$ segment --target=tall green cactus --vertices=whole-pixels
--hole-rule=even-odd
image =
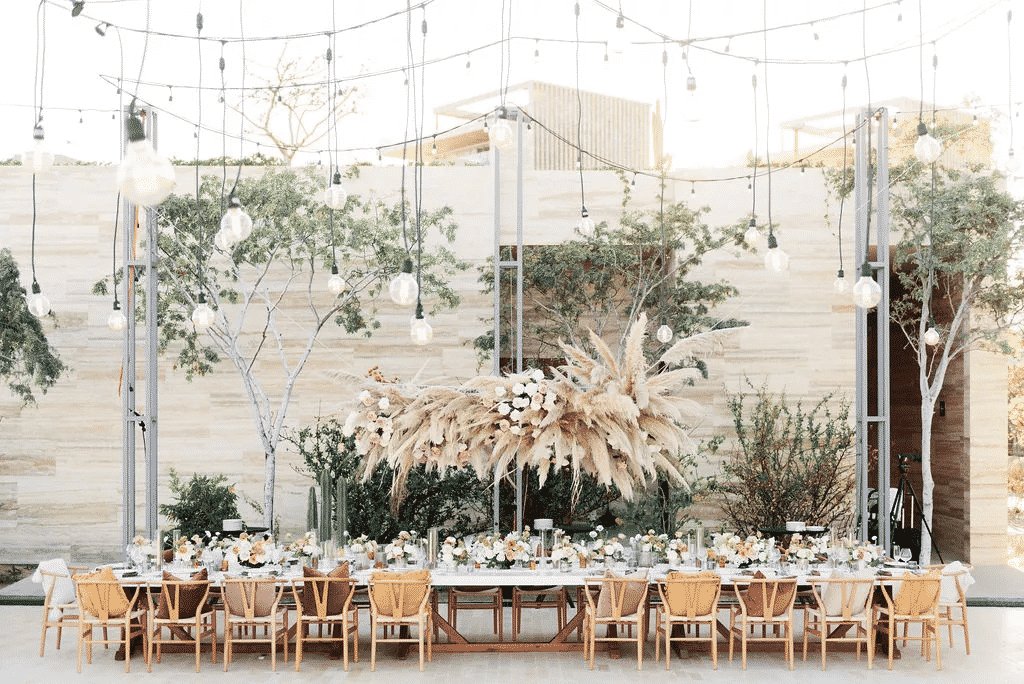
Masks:
[[[344,535],[348,530],[347,507],[347,481],[345,477],[339,476],[336,484],[335,497],[335,516],[334,539],[339,546],[346,542]]]
[[[320,475],[321,502],[320,503],[320,514],[318,534],[318,541],[322,542],[328,539],[331,533],[331,501],[334,487],[329,471],[325,468]]]
[[[318,507],[317,502],[316,489],[314,486],[310,486],[307,504],[307,530],[316,530],[318,526]]]

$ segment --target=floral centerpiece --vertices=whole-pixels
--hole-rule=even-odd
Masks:
[[[620,561],[624,559],[624,547],[622,542],[626,540],[626,536],[621,533],[617,535],[608,535],[605,529],[602,525],[598,525],[589,534],[592,540],[592,560],[611,560]]]
[[[385,546],[384,554],[387,563],[402,566],[410,562],[414,561],[416,549],[416,532],[401,531],[398,536]]]
[[[365,555],[368,561],[373,561],[377,550],[377,543],[373,540],[369,539],[367,535],[364,534],[351,540],[349,547],[350,552],[358,558]]]
[[[202,556],[204,548],[201,537],[197,534],[190,538],[182,537],[172,540],[171,545],[174,563],[191,567],[198,563]]]
[[[638,534],[631,539],[632,543],[639,553],[637,562],[641,565],[653,565],[666,555],[666,547],[669,542],[667,534],[656,534],[652,528],[645,534]]]
[[[551,555],[552,563],[561,569],[568,571],[571,566],[579,567],[581,559],[585,559],[589,557],[589,551],[586,545],[578,542],[574,543],[569,535],[566,535],[556,544],[551,548]]]
[[[666,559],[670,565],[675,566],[690,560],[692,556],[688,543],[682,539],[682,532],[677,532],[675,537],[667,541],[665,549],[665,555]]]
[[[224,555],[230,564],[236,563],[242,566],[252,568],[260,568],[267,564],[280,560],[280,553],[272,541],[265,539],[257,539],[246,532],[242,532],[234,542],[228,541],[224,548]],[[291,545],[287,548],[291,550]]]
[[[443,542],[439,550],[439,559],[446,567],[453,568],[459,566],[465,566],[472,562],[470,553],[463,540],[449,536]]]
[[[717,560],[719,565],[730,564],[739,567],[745,567],[755,563],[766,563],[769,558],[769,551],[775,547],[775,539],[765,539],[757,535],[750,535],[744,538],[732,533],[718,533],[713,535],[712,544],[708,551],[708,557]]]
[[[495,535],[479,535],[469,552],[474,562],[482,567],[495,568],[509,568],[515,562],[529,562],[533,557],[534,553],[529,540],[529,528],[525,528],[523,532],[513,532],[504,537]]]
[[[317,536],[315,531],[307,531],[304,535],[286,545],[284,549],[286,553],[290,552],[294,556],[304,563],[310,563],[315,558],[319,557],[321,550],[317,540]]]
[[[791,562],[819,562],[827,558],[829,549],[829,540],[827,536],[813,537],[806,537],[796,532],[791,538],[788,546],[780,549],[781,553],[781,560]]]
[[[156,555],[156,550],[154,544],[150,539],[146,538],[141,535],[137,535],[127,547],[126,552],[128,559],[136,566],[145,567],[150,560]]]

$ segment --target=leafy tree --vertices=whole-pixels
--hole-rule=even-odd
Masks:
[[[319,200],[324,186],[314,170],[269,169],[261,177],[241,180],[235,194],[255,219],[252,234],[224,251],[213,244],[222,215],[220,178],[204,177],[197,201],[195,197],[172,195],[159,208],[159,343],[161,351],[177,349],[175,367],[183,370],[189,380],[210,372],[224,358],[238,374],[251,409],[257,434],[266,455],[262,507],[264,525],[272,525],[277,451],[294,387],[326,326],[332,321],[347,334],[369,335],[379,326],[375,301],[416,245],[404,220],[408,209],[351,196],[343,209],[333,213],[333,226],[328,208]],[[422,286],[424,300],[437,302],[432,312],[459,304],[458,294],[447,285],[446,277],[464,266],[445,245],[453,242],[456,229],[448,207],[421,215],[422,234],[437,233],[436,247],[422,249]],[[190,322],[201,294],[216,312],[214,324],[203,333]],[[348,288],[336,297],[326,290],[327,270],[335,261]],[[106,280],[93,287],[96,294],[106,293]],[[279,315],[283,307],[293,307],[286,318]]]
[[[0,252],[0,376],[7,384],[12,393],[27,404],[35,402],[34,388],[44,393],[53,386],[66,369],[57,352],[49,345],[40,319],[30,313],[26,301],[26,289],[21,285],[18,265],[10,251],[4,247]]]
[[[651,482],[627,504],[620,516],[622,523],[632,531],[643,532],[652,529],[671,535],[692,519],[688,509],[694,504],[712,494],[715,481],[714,477],[702,477],[697,475],[697,459],[688,455],[681,459],[683,468],[687,473],[688,488],[676,486],[663,475],[659,474],[656,480]],[[715,453],[724,438],[716,437],[701,445],[700,452],[706,454]]]
[[[712,487],[723,494],[722,506],[729,522],[738,530],[753,534],[759,526],[782,527],[789,520],[802,520],[813,524],[830,525],[846,522],[852,509],[850,498],[855,488],[854,461],[851,457],[852,433],[848,422],[849,406],[843,402],[834,412],[830,404],[832,396],[826,396],[808,412],[798,402],[794,409],[789,405],[784,394],[775,395],[762,386],[757,388],[752,397],[742,392],[729,397],[729,407],[733,417],[737,448],[723,463],[721,477]],[[747,405],[748,397],[753,399],[752,407]]]
[[[228,484],[226,475],[201,475],[195,472],[188,482],[183,481],[177,472],[171,467],[169,488],[171,492],[177,499],[176,503],[159,505],[159,513],[166,517],[181,531],[181,535],[189,538],[196,534],[202,536],[207,532],[216,532],[221,530],[223,520],[240,518],[237,506],[237,496],[234,485]]]
[[[1019,320],[1024,297],[1024,284],[1013,260],[1024,243],[1024,202],[1015,199],[1000,187],[1000,179],[976,165],[963,168],[924,167],[911,156],[891,169],[891,225],[900,232],[892,267],[899,284],[890,303],[891,320],[897,323],[916,359],[919,371],[922,471],[921,503],[927,527],[922,531],[921,563],[929,563],[932,543],[927,529],[931,527],[934,507],[934,484],[931,459],[932,421],[950,362],[970,349],[985,348],[1011,353],[1005,335]],[[946,145],[962,143],[972,127],[938,126],[933,134]],[[827,174],[836,195],[852,192],[852,179],[843,185],[838,170]],[[926,344],[925,335],[934,320],[941,339],[935,346]]]
[[[524,299],[523,342],[526,366],[539,368],[559,362],[559,340],[589,349],[588,328],[610,343],[611,349],[619,349],[631,325],[643,311],[657,328],[664,322],[672,328],[677,338],[713,328],[725,328],[745,324],[741,321],[716,317],[711,311],[738,291],[725,281],[709,283],[686,279],[689,273],[701,264],[706,254],[740,242],[745,225],[711,229],[702,219],[708,208],[691,209],[683,202],[669,204],[661,210],[643,212],[629,209],[630,185],[624,181],[624,209],[617,228],[602,223],[593,236],[550,245],[525,245],[523,257]],[[477,337],[473,343],[481,360],[489,358],[494,347],[493,330]],[[514,275],[509,268],[502,272],[503,301],[514,301]],[[645,355],[652,360],[669,347],[650,337],[646,342]],[[493,292],[493,267],[482,267],[480,280],[486,293]],[[502,247],[502,260],[515,258],[513,247]],[[510,333],[502,333],[501,348],[510,349]],[[502,321],[502,331],[515,330],[510,318]]]

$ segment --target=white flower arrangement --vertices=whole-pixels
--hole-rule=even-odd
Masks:
[[[468,565],[471,561],[471,557],[467,548],[463,540],[449,536],[444,540],[439,551],[439,560],[447,567],[451,568]]]
[[[726,563],[740,566],[744,566],[756,563],[764,563],[768,561],[770,550],[775,547],[774,539],[765,539],[756,535],[749,535],[744,539],[733,533],[721,533],[713,535],[708,557],[717,559],[724,558]]]
[[[388,563],[397,562],[409,562],[414,560],[416,551],[416,534],[405,531],[400,531],[399,536],[384,547],[385,558]]]
[[[676,565],[682,562],[689,561],[692,557],[692,553],[686,541],[681,538],[681,533],[677,533],[677,536],[668,541],[665,548],[665,556],[667,561],[672,565]]]

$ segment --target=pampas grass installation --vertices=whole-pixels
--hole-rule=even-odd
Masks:
[[[363,458],[363,477],[367,479],[382,460],[396,471],[391,493],[394,506],[402,500],[409,471],[418,464],[437,470],[472,467],[482,480],[510,465],[537,468],[542,485],[551,464],[570,468],[577,485],[582,473],[593,474],[602,484],[618,487],[624,498],[631,501],[635,484],[647,481],[660,471],[681,486],[688,486],[679,468],[679,457],[695,453],[696,445],[687,432],[702,413],[700,404],[675,393],[700,375],[690,367],[659,373],[657,369],[706,351],[720,341],[726,330],[705,333],[676,342],[657,363],[648,365],[642,351],[647,318],[642,314],[629,330],[621,364],[604,341],[591,332],[589,338],[596,352],[594,356],[575,346],[561,344],[567,363],[550,370],[549,378],[541,370],[501,377],[479,376],[457,388],[412,386],[381,382],[366,385],[345,424],[345,435],[355,434],[357,451]]]

